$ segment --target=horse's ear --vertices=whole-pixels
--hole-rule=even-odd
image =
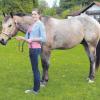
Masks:
[[[7,15],[3,12],[5,11],[2,11],[4,17]]]
[[[14,13],[10,12],[10,15],[13,19],[13,14]]]

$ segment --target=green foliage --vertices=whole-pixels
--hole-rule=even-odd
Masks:
[[[62,18],[66,18],[69,14],[75,12],[73,11],[78,11],[83,8],[82,7],[81,5],[79,6],[74,6],[71,8],[67,10],[62,11],[62,13],[60,14]]]
[[[57,14],[61,15],[62,18],[70,13],[78,10],[82,8],[82,7],[87,5],[91,3],[92,2],[94,1],[92,0],[60,0],[60,7],[56,7],[56,4],[57,0],[55,0],[54,5],[54,7],[52,8],[48,8],[48,4],[43,0],[0,0],[0,11],[3,11],[7,13],[11,12],[11,11],[15,13],[19,12],[26,13],[31,13],[32,9],[34,8],[38,8],[42,11],[44,15],[57,16]],[[96,1],[100,1],[100,0],[96,0]],[[65,11],[66,10],[68,11]]]
[[[81,9],[82,9],[82,5],[78,5],[80,6],[74,6],[70,9],[73,11],[77,11]]]
[[[38,0],[2,0],[1,2],[0,0],[1,10],[7,13],[12,12],[10,11],[15,12],[23,12],[24,13],[31,12],[32,8],[39,6],[38,5]]]
[[[80,5],[85,6],[86,6],[92,3],[94,0],[60,0],[60,7],[62,10],[62,11],[66,9],[70,9],[74,7],[75,6],[82,6]],[[100,0],[96,0],[96,1],[100,1]]]
[[[44,14],[42,15],[52,16],[56,15],[56,9],[52,8],[47,8],[45,9],[44,9],[42,13]]]
[[[64,18],[68,15],[69,15],[70,11],[71,10],[64,10],[63,12],[62,10],[61,17]]]

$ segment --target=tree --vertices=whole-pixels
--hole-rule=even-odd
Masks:
[[[73,7],[77,5],[77,2],[79,2],[79,0],[60,0],[60,7],[61,11],[63,11],[69,9],[69,10]]]
[[[53,7],[56,8],[58,6],[57,3],[58,0],[54,0],[53,3]]]
[[[37,7],[38,5],[38,0],[32,0],[33,4],[33,7]]]
[[[94,0],[82,0],[82,5],[85,6],[86,6],[92,3]]]
[[[48,9],[48,5],[46,1],[44,0],[40,0],[39,2],[39,6],[38,7],[42,13],[47,7]]]
[[[12,12],[10,11],[17,12],[21,12],[26,13],[27,12],[31,12],[31,11],[33,8],[38,6],[38,0],[1,0],[0,2],[1,6],[1,10],[2,10],[7,13]]]

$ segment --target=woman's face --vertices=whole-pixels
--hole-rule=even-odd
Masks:
[[[32,16],[35,21],[38,20],[39,20],[40,16],[36,11],[32,11]]]

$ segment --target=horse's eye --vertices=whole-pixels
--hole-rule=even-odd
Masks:
[[[11,24],[7,27],[11,27],[12,25]]]

